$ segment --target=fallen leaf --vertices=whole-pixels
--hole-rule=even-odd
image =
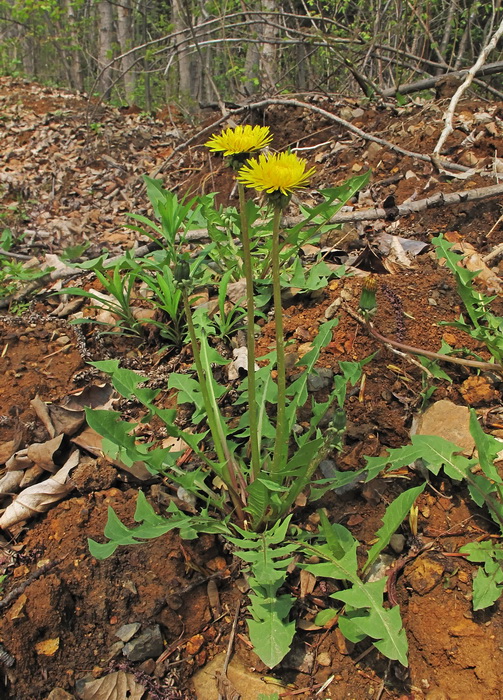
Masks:
[[[91,681],[85,685],[80,694],[81,700],[126,700],[141,700],[145,692],[145,686],[137,682],[133,674],[119,671],[98,679]]]
[[[74,451],[63,467],[48,479],[42,482],[33,485],[21,492],[13,502],[6,509],[0,519],[0,528],[7,528],[19,522],[24,521],[40,513],[46,512],[53,504],[61,500],[73,489],[73,484],[67,483],[69,472],[79,463],[80,451]]]

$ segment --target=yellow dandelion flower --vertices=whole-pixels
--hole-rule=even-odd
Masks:
[[[315,172],[315,167],[306,171],[307,161],[293,153],[284,152],[277,154],[259,155],[258,159],[250,159],[245,166],[240,169],[237,177],[238,181],[248,187],[271,194],[279,193],[285,196],[290,196],[294,190],[304,188],[309,184],[309,180]]]
[[[244,125],[226,129],[219,135],[214,134],[204,145],[214,152],[223,152],[223,156],[231,156],[245,153],[248,154],[260,150],[269,144],[273,138],[269,131],[269,127]]]

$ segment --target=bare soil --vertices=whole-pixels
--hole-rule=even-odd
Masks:
[[[74,488],[60,504],[5,533],[0,554],[4,597],[21,587],[0,618],[0,646],[14,662],[0,664],[0,697],[15,700],[39,700],[58,687],[77,694],[79,679],[119,669],[135,672],[153,699],[193,698],[192,675],[227,645],[236,606],[246,599],[239,587],[240,568],[216,537],[205,536],[189,543],[170,533],[141,546],[124,547],[102,563],[90,557],[86,538],[101,539],[109,505],[132,526],[136,491],[140,486],[161,512],[172,492],[160,478],[141,482],[100,457],[74,477]],[[14,250],[40,257],[89,240],[88,258],[107,248],[113,255],[134,244],[134,233],[125,228],[127,211],[148,212],[140,176],[172,161],[163,171],[164,184],[181,192],[219,192],[219,200],[234,203],[230,173],[200,147],[204,137],[183,148],[183,142],[198,132],[169,107],[158,115],[129,114],[89,103],[83,98],[22,81],[0,78],[4,122],[0,129],[5,146],[0,163],[4,225],[25,237]],[[337,629],[298,632],[296,652],[314,651],[314,665],[307,672],[295,661],[267,673],[291,684],[281,697],[365,699],[490,700],[502,699],[503,615],[501,600],[488,610],[472,612],[471,583],[476,568],[457,553],[462,544],[495,535],[486,513],[474,505],[465,488],[439,475],[418,499],[421,544],[432,543],[432,549],[407,563],[396,584],[397,594],[409,644],[409,670],[389,662],[366,642],[355,647],[343,639]],[[59,303],[44,287],[21,317],[6,313],[0,318],[0,465],[15,451],[49,437],[30,402],[36,397],[53,403],[103,378],[87,361],[113,357],[161,381],[177,365],[190,366],[190,351],[163,354],[160,338],[151,337],[148,344],[116,334],[102,341],[94,330],[84,336],[52,313]],[[292,356],[315,335],[329,305],[342,296],[338,325],[318,364],[336,370],[341,360],[359,360],[376,353],[365,369],[365,386],[347,399],[348,431],[339,469],[361,468],[364,457],[408,443],[412,419],[422,408],[423,373],[405,356],[397,356],[368,335],[346,310],[356,311],[363,277],[357,275],[333,281],[318,295],[295,296],[285,301],[284,324]],[[333,186],[371,166],[370,198],[378,207],[391,194],[398,205],[409,198],[492,185],[494,180],[478,173],[462,181],[436,173],[431,165],[376,148],[305,110],[277,106],[252,117],[272,126],[275,147],[328,145],[301,153],[318,164],[315,186]],[[468,347],[489,360],[486,350],[460,331],[438,324],[458,318],[463,308],[451,275],[427,249],[407,267],[379,274],[378,309],[375,324],[383,334],[411,345],[437,351],[443,339],[456,348]],[[401,218],[398,225],[380,221],[363,226],[351,234],[357,249],[377,239],[381,230],[426,242],[440,232],[449,232],[484,256],[502,242],[501,204],[497,198],[436,209]],[[345,524],[359,541],[362,558],[375,535],[387,504],[408,486],[422,483],[416,472],[405,470],[393,478],[379,478],[342,496],[327,494],[323,502],[331,521]],[[354,125],[411,150],[430,154],[440,134],[445,101],[403,107],[373,106],[355,112]],[[502,106],[472,98],[459,109],[475,135],[482,129],[484,135],[463,146],[465,131],[456,130],[447,143],[452,159],[489,170],[494,154],[503,152]],[[469,392],[473,370],[457,365],[443,365],[453,382],[438,380],[431,401],[443,399],[475,407],[488,431],[502,437],[500,379],[482,378],[486,392]],[[165,645],[160,658],[131,663],[122,656],[115,633],[122,625],[138,622],[143,630],[159,624]],[[292,576],[289,586],[299,598],[294,612],[300,620],[310,616],[318,601],[329,601],[321,581],[309,597],[301,598],[299,581]],[[266,672],[247,644],[244,611],[239,620],[234,653],[258,674]],[[267,353],[274,341],[274,324],[267,322],[258,340],[258,356]],[[222,614],[211,609],[207,581],[217,581]],[[312,511],[299,509],[294,516],[302,527],[315,528]],[[325,110],[356,109],[355,105],[325,102]],[[41,643],[58,639],[57,650],[49,654]],[[333,680],[319,697],[315,691],[333,675]],[[202,114],[206,126],[220,115]],[[491,263],[494,275],[501,274],[496,260]],[[170,397],[165,389],[160,398],[169,405]],[[488,112],[486,122],[473,116]]]

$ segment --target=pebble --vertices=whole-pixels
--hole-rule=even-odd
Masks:
[[[332,663],[332,659],[329,653],[327,652],[320,652],[322,653],[318,654],[317,661],[319,665],[325,667],[329,667]]]
[[[405,536],[401,534],[393,534],[390,539],[390,546],[393,551],[398,554],[402,553],[404,549],[405,545]]]
[[[131,661],[143,661],[147,659],[160,656],[163,650],[163,640],[160,627],[157,625],[147,629],[140,635],[125,645],[123,649],[123,654]]]
[[[61,335],[60,337],[56,339],[56,344],[61,345],[59,346],[64,346],[70,343],[70,338],[66,335]]]
[[[125,643],[130,641],[131,638],[137,633],[141,626],[141,623],[132,623],[123,625],[116,631],[115,636],[123,642]]]
[[[324,313],[326,320],[330,320],[336,316],[343,300],[339,297],[333,301],[326,309]]]
[[[308,376],[307,381],[307,388],[309,392],[315,392],[320,390],[324,388],[328,388],[332,386],[333,374],[333,370],[329,368],[319,368],[313,373]]]

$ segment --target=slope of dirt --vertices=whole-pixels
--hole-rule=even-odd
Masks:
[[[195,697],[190,677],[227,646],[237,605],[246,601],[242,577],[236,563],[217,538],[206,536],[187,543],[171,532],[142,546],[123,547],[104,562],[90,557],[86,538],[101,540],[109,505],[131,526],[138,487],[161,512],[175,495],[167,480],[128,473],[92,452],[72,480],[73,490],[51,509],[5,531],[0,555],[5,603],[0,621],[2,698],[20,700],[44,700],[55,687],[82,698],[83,681],[117,670],[129,673],[153,700]],[[195,193],[219,192],[219,201],[236,203],[230,173],[201,146],[205,136],[182,148],[182,144],[198,133],[169,108],[156,116],[128,113],[91,104],[80,97],[21,81],[0,78],[3,118],[0,130],[4,146],[0,169],[3,222],[18,239],[13,252],[43,257],[87,241],[89,259],[105,249],[115,254],[133,245],[136,234],[125,228],[127,212],[150,213],[140,175],[162,169],[165,187]],[[344,640],[337,628],[299,631],[293,652],[271,674],[290,685],[281,698],[411,698],[431,700],[501,699],[503,612],[501,601],[484,611],[473,613],[471,585],[476,568],[457,553],[463,544],[496,535],[485,511],[475,506],[464,486],[438,475],[418,500],[420,543],[431,547],[405,561],[395,587],[409,644],[409,670],[387,660],[367,641],[355,646]],[[104,378],[86,363],[112,357],[154,379],[164,405],[171,405],[166,380],[176,366],[190,367],[190,354],[166,352],[155,335],[145,343],[116,334],[99,339],[96,333],[83,333],[52,313],[60,302],[43,291],[21,318],[5,314],[0,320],[0,463],[17,451],[49,437],[32,400],[56,404]],[[272,126],[275,147],[313,147],[301,153],[318,165],[315,185],[328,188],[372,167],[372,182],[356,207],[379,206],[391,196],[395,203],[494,184],[489,174],[500,167],[495,154],[503,152],[501,105],[472,100],[463,103],[458,129],[448,140],[451,159],[484,171],[461,179],[447,177],[427,164],[371,144],[305,110],[277,106],[250,117]],[[376,356],[365,368],[365,383],[347,398],[348,430],[339,469],[361,468],[364,457],[408,443],[413,415],[422,409],[425,376],[409,357],[397,355],[367,335],[354,317],[362,284],[361,269],[353,276],[333,281],[317,294],[285,298],[284,321],[289,353],[295,359],[314,335],[334,301],[340,300],[338,325],[318,364],[337,372],[339,362]],[[437,351],[443,339],[455,348],[467,347],[489,360],[487,350],[462,332],[439,324],[458,318],[463,309],[453,279],[428,248],[406,268],[398,264],[379,272],[378,311],[374,321],[381,334],[410,345]],[[500,199],[426,210],[402,219],[350,225],[344,231],[352,245],[341,243],[346,253],[362,251],[367,241],[377,245],[382,231],[428,243],[433,235],[444,231],[486,256],[502,242]],[[322,103],[360,128],[410,150],[431,153],[442,127],[443,102],[399,108],[370,107]],[[338,495],[329,492],[322,502],[332,522],[344,523],[360,542],[361,562],[379,527],[386,506],[407,486],[422,484],[421,475],[405,470]],[[443,364],[452,381],[438,380],[430,400],[475,406],[487,430],[501,437],[501,377],[487,372],[473,391],[475,369]],[[140,660],[127,660],[117,633],[125,624],[140,624],[140,632],[159,629],[162,645]],[[304,597],[299,580],[293,576],[289,587],[298,598],[294,611],[297,620],[312,620],[315,609],[330,605],[329,590],[322,580]],[[244,612],[238,622],[235,651],[252,674],[267,673],[249,647]],[[267,322],[257,341],[258,356],[266,354],[274,342],[274,324]],[[304,529],[315,530],[316,512],[297,510],[294,518]],[[136,420],[141,413],[133,401],[121,405]],[[404,522],[405,549],[393,558],[410,553],[410,531]],[[490,262],[493,276],[500,275],[497,257]],[[206,126],[220,115],[205,114]]]

